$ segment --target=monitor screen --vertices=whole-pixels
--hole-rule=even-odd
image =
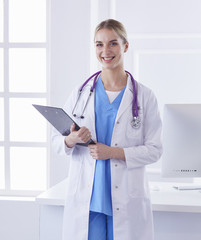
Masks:
[[[179,177],[183,178],[190,177],[201,177],[201,104],[167,104],[164,106],[163,123],[163,149],[164,147],[162,158],[162,177]]]

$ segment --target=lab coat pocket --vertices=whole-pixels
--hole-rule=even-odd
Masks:
[[[140,137],[141,131],[141,129],[139,128],[137,129],[132,127],[131,125],[131,121],[130,120],[130,125],[129,123],[127,127],[126,134],[127,138],[131,139],[135,139]]]

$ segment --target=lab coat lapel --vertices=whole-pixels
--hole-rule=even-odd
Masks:
[[[94,88],[93,94],[92,94],[88,103],[88,107],[85,109],[87,110],[86,113],[88,116],[87,118],[89,122],[88,121],[88,125],[90,126],[91,133],[92,135],[92,139],[96,141],[96,137],[95,124],[95,110],[94,106],[95,102],[95,90]]]
[[[121,116],[127,109],[128,108],[130,107],[132,110],[131,106],[132,106],[133,93],[132,84],[130,77],[128,77],[128,80],[126,88],[120,105],[119,108],[116,119],[117,122]]]

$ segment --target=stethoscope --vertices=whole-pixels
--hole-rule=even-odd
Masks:
[[[84,117],[84,113],[87,106],[90,98],[95,88],[95,86],[97,79],[101,72],[102,71],[98,71],[88,78],[82,85],[79,90],[78,98],[72,111],[72,115],[75,117],[83,119]],[[141,120],[138,113],[137,96],[137,92],[135,84],[135,81],[132,75],[127,71],[125,71],[126,73],[130,75],[133,87],[133,95],[132,108],[132,112],[133,118],[131,122],[131,126],[136,129],[138,129],[141,125]],[[92,79],[93,78],[94,78],[93,83],[93,85],[91,86],[89,94],[86,102],[83,108],[82,112],[80,116],[76,116],[78,115],[74,113],[82,93],[82,91],[87,83]]]

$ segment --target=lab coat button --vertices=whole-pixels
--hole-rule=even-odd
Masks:
[[[117,121],[117,125],[118,124],[121,122]]]
[[[119,166],[117,165],[119,164],[115,164],[115,167]]]
[[[118,189],[118,186],[115,186],[116,189]]]
[[[119,144],[115,143],[115,147],[116,146]]]
[[[117,211],[119,211],[119,208],[116,208]]]

